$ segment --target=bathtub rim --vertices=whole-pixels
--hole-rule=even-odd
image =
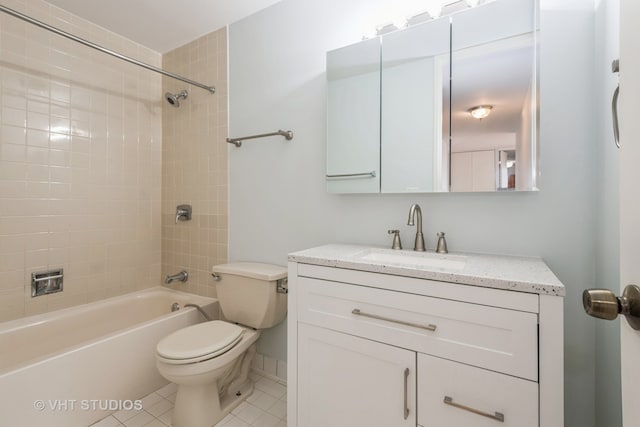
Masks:
[[[193,300],[199,305],[204,305],[218,301],[216,298],[203,296],[173,289],[162,286],[155,286],[98,300],[37,314],[27,316],[16,319],[0,322],[0,334],[22,328],[28,326],[42,323],[46,321],[67,316],[72,313],[90,311],[92,307],[99,305],[109,305],[121,300],[127,299],[133,297],[141,297],[147,294],[165,292]]]
[[[176,295],[188,300],[189,303],[195,303],[203,307],[207,310],[210,305],[217,305],[219,301],[215,298],[202,296],[159,286],[153,287],[66,308],[0,323],[0,334],[7,332],[13,332],[33,325],[37,325],[58,318],[66,317],[74,313],[83,313],[89,311],[97,305],[112,305],[119,301],[133,297],[141,298],[153,294],[163,293]],[[87,347],[122,335],[166,320],[171,318],[192,313],[201,316],[194,307],[180,308],[180,309],[174,312],[169,311],[169,306],[167,313],[151,319],[131,325],[127,327],[80,342],[57,351],[47,353],[11,366],[0,369],[0,379],[8,375],[27,369],[31,366],[44,363],[50,360],[62,357],[67,354],[79,351]]]

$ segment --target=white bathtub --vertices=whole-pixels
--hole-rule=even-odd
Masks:
[[[159,388],[167,383],[156,371],[155,350],[158,341],[173,331],[205,320],[193,307],[171,313],[171,305],[177,301],[181,307],[187,303],[196,303],[215,318],[219,317],[217,300],[179,292],[158,287],[92,303],[0,324],[0,425],[39,427],[84,427],[119,409],[141,404],[133,401]]]

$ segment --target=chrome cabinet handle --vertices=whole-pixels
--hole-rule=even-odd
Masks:
[[[501,412],[496,412],[492,414],[477,410],[473,408],[463,405],[454,402],[452,397],[446,396],[445,395],[443,403],[475,414],[499,421],[504,423],[504,414],[500,413]]]
[[[614,140],[616,145],[619,150],[620,147],[619,136],[619,132],[618,113],[617,109],[619,93],[619,84],[615,90],[613,95],[612,102],[612,118],[613,122]]]
[[[361,173],[341,174],[326,174],[326,178],[339,178],[358,177],[368,177],[375,178],[376,176],[376,171],[372,171],[370,172]]]
[[[618,149],[620,149],[619,134],[618,111],[617,111],[619,92],[619,84],[615,90],[612,99],[612,116],[614,136],[614,141]],[[619,73],[619,59],[612,60],[612,73]]]
[[[362,312],[359,308],[355,308],[352,310],[352,314],[356,315],[385,321],[404,325],[418,328],[425,329],[429,331],[436,331],[437,326],[432,324],[425,325],[399,320]]]
[[[410,371],[409,368],[405,368],[404,373],[404,417],[405,421],[407,419],[409,415],[408,400],[408,379]]]

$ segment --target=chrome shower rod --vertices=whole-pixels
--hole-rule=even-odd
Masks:
[[[202,84],[176,74],[164,70],[113,51],[74,35],[35,19],[0,4],[0,11],[51,32],[112,56],[130,63],[166,76],[171,78],[176,79],[208,91],[212,94],[215,93],[215,87]]]

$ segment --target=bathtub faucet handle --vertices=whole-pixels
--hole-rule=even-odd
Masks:
[[[165,284],[169,284],[173,282],[173,281],[177,281],[186,282],[188,279],[188,271],[184,270],[174,275],[167,275],[164,282]]]
[[[178,224],[179,220],[186,221],[188,221],[192,219],[192,206],[190,205],[184,204],[186,205],[180,205],[176,207],[175,225],[176,224]]]

